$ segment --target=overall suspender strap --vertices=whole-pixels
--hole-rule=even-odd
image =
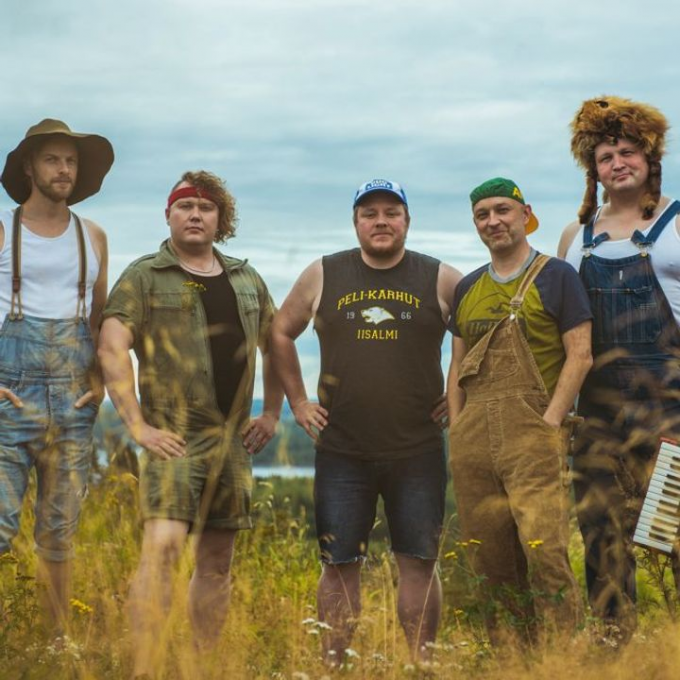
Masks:
[[[75,213],[71,213],[75,220],[77,243],[78,243],[79,263],[78,297],[76,313],[76,317],[80,317],[86,320],[86,286],[87,258],[84,237],[83,226],[81,220]]]
[[[680,202],[676,200],[666,208],[664,212],[659,218],[646,236],[640,230],[635,230],[630,240],[642,249],[653,245],[669,222],[680,212]]]
[[[588,257],[596,246],[605,241],[611,239],[608,233],[604,232],[593,238],[594,226],[597,216],[596,214],[583,228],[583,251],[585,252],[585,256]]]
[[[23,319],[23,311],[21,299],[21,219],[22,207],[20,206],[14,211],[12,233],[12,287],[11,304],[9,316],[10,320]],[[76,317],[86,318],[86,282],[87,260],[83,228],[80,218],[74,213],[69,213],[74,216],[78,248],[79,262],[78,295]]]
[[[21,296],[21,218],[22,207],[18,206],[14,213],[12,231],[12,250],[11,254],[12,260],[12,283],[11,304],[9,316],[10,320],[23,319],[23,314]]]
[[[543,254],[538,254],[528,268],[520,284],[516,293],[510,302],[510,311],[511,309],[510,319],[514,320],[524,300],[526,294],[540,272],[551,258]]]

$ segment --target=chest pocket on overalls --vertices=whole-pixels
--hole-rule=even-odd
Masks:
[[[459,369],[459,385],[469,376],[478,376],[478,380],[484,382],[491,382],[512,376],[518,369],[517,358],[513,350],[508,348],[498,347],[508,335],[507,320],[500,322],[485,334],[473,347],[464,358]],[[491,345],[493,339],[498,340],[498,334],[502,338],[500,342],[494,342],[495,347]]]
[[[593,324],[593,339],[595,343],[608,344],[620,344],[653,343],[658,339],[662,331],[662,324],[654,283],[647,269],[649,265],[645,262],[639,262],[633,265],[629,264],[625,267],[597,265],[597,276],[587,287],[594,317]]]

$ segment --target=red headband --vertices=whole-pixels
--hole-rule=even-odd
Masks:
[[[211,201],[217,205],[217,202],[213,196],[208,192],[196,187],[190,186],[177,189],[170,194],[167,201],[166,214],[166,218],[169,216],[170,208],[173,203],[183,198],[193,197],[196,198],[202,198]]]

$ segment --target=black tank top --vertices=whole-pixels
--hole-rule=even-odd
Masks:
[[[225,417],[229,415],[246,366],[245,334],[239,316],[235,293],[226,272],[222,272],[219,276],[207,277],[191,274],[192,279],[204,287],[200,297],[204,307],[207,320],[215,390],[218,407]]]
[[[320,450],[374,460],[403,458],[442,447],[443,439],[439,428],[429,416],[444,387],[441,365],[441,345],[445,330],[437,297],[438,260],[407,250],[404,258],[391,269],[374,269],[363,263],[359,248],[323,257],[323,290],[314,325],[319,338],[321,350],[321,370],[318,387],[319,401],[330,413],[328,426],[322,432],[318,446]]]

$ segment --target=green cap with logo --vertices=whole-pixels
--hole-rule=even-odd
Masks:
[[[473,208],[480,200],[497,197],[503,197],[512,199],[524,205],[527,205],[519,188],[515,182],[509,179],[500,177],[497,177],[486,181],[474,189],[470,194],[470,198]],[[528,235],[538,229],[539,223],[537,218],[532,211],[527,222],[525,230]]]

